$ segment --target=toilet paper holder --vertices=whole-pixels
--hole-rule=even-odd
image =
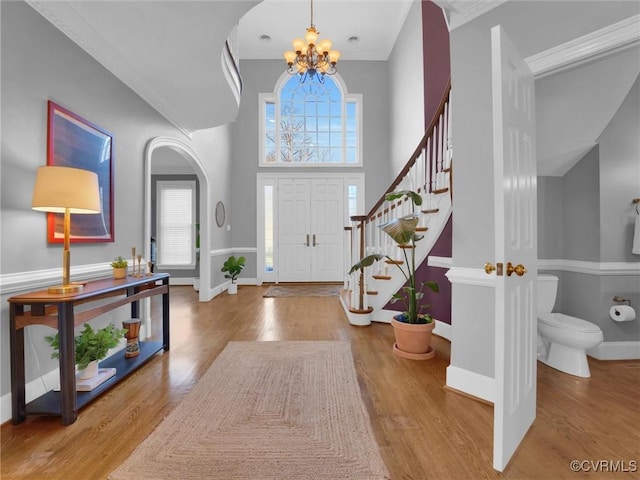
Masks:
[[[614,296],[612,300],[617,303],[623,303],[627,302],[630,307],[630,299],[626,299],[622,297],[618,296]]]

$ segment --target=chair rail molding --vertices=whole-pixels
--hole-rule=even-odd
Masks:
[[[603,262],[583,261],[563,259],[539,259],[538,264],[538,270],[555,270],[595,275],[612,276],[636,276],[640,275],[640,262]]]

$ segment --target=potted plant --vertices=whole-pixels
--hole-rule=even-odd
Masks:
[[[127,274],[128,261],[122,257],[118,255],[111,263],[113,270],[113,278],[119,279],[126,278]]]
[[[362,259],[351,268],[350,273],[371,266],[374,262],[384,259],[389,259],[402,273],[406,281],[405,285],[391,298],[391,304],[402,300],[405,310],[392,319],[396,341],[393,351],[406,358],[419,359],[426,359],[431,358],[436,354],[430,346],[431,334],[435,324],[432,315],[423,312],[431,306],[424,301],[424,287],[435,293],[439,292],[439,285],[432,281],[417,282],[416,277],[415,244],[424,237],[415,232],[419,221],[419,214],[414,209],[422,204],[422,198],[417,192],[405,190],[389,193],[385,197],[387,201],[393,201],[403,197],[412,202],[412,214],[391,220],[379,226],[386,233],[400,246],[404,256],[404,260],[402,264],[393,261],[389,256],[380,254],[372,254]]]
[[[231,284],[229,285],[228,292],[230,294],[237,294],[237,286],[236,281],[238,276],[241,272],[245,266],[246,258],[243,256],[236,257],[232,255],[225,261],[221,270],[223,272],[227,272],[223,277],[231,279]]]
[[[75,337],[75,362],[79,371],[79,378],[84,379],[91,378],[98,374],[98,361],[105,358],[110,348],[116,347],[127,331],[126,329],[117,329],[112,323],[103,328],[94,331],[88,323],[85,323],[82,331],[79,335]],[[53,348],[52,358],[59,358],[59,332],[54,336],[48,336],[44,338]]]

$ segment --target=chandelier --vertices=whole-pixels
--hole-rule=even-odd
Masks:
[[[320,83],[324,83],[324,75],[332,75],[337,72],[336,65],[341,54],[336,50],[331,50],[332,42],[327,39],[318,41],[319,32],[317,31],[313,22],[313,0],[311,0],[311,17],[310,26],[306,30],[305,39],[297,38],[293,40],[293,51],[285,51],[284,56],[288,66],[287,72],[292,75],[299,75],[301,84],[308,78],[317,78]]]

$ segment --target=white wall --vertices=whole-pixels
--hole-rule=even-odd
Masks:
[[[393,178],[399,173],[415,150],[425,133],[424,104],[423,44],[422,29],[422,17],[421,0],[416,0],[412,4],[403,27],[400,33],[389,58],[390,118],[390,173]]]

